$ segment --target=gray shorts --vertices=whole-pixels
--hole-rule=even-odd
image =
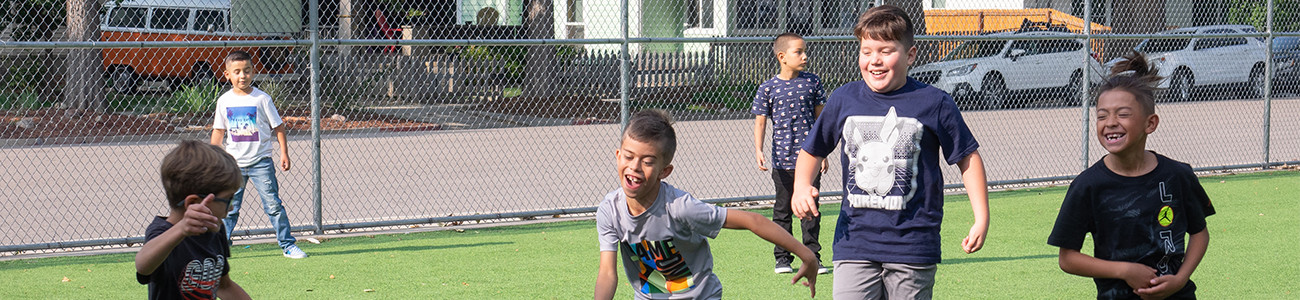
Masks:
[[[882,299],[931,299],[937,268],[937,264],[918,264],[882,263],[867,261],[834,261],[833,292],[833,299],[839,300]]]

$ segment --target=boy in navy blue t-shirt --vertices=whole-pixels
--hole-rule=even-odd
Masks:
[[[792,234],[792,213],[790,203],[793,187],[794,168],[800,143],[804,140],[825,102],[824,89],[817,75],[803,71],[807,65],[806,44],[802,37],[794,33],[783,33],[774,40],[773,49],[780,66],[780,72],[759,86],[753,102],[751,113],[755,114],[754,141],[755,158],[760,170],[767,171],[763,150],[767,119],[771,119],[773,125],[772,138],[772,177],[775,187],[775,202],[773,206],[773,221]],[[801,222],[803,244],[814,252],[820,260],[820,217],[816,216]],[[774,252],[776,262],[774,270],[778,274],[792,272],[793,255],[788,251],[776,245]],[[818,273],[823,274],[829,272],[828,268],[818,265]],[[819,187],[820,175],[812,184]],[[822,172],[826,170],[827,164],[823,163]]]
[[[987,191],[983,164],[978,151],[978,144],[962,118],[953,99],[945,92],[905,76],[909,66],[916,59],[912,23],[901,9],[886,5],[871,8],[860,19],[853,31],[860,42],[858,66],[864,80],[848,83],[834,91],[804,144],[797,160],[793,211],[800,218],[819,215],[816,204],[817,189],[811,183],[822,161],[842,142],[844,196],[833,242],[835,276],[832,290],[836,299],[931,298],[937,265],[940,261],[940,230],[944,201],[941,162],[958,165],[973,209],[974,223],[962,243],[963,250],[969,254],[982,248],[989,222]]]

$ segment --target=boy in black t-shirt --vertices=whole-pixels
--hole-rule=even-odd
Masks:
[[[233,157],[218,147],[195,141],[184,141],[164,158],[161,168],[161,180],[168,199],[170,214],[166,217],[156,216],[146,230],[146,242],[136,256],[135,262],[138,282],[149,286],[148,299],[248,299],[249,295],[229,277],[230,266],[228,262],[230,251],[221,220],[227,214],[231,197],[243,182],[240,171]]]
[[[1190,166],[1145,149],[1146,137],[1155,131],[1159,120],[1154,110],[1153,84],[1160,79],[1141,54],[1134,52],[1112,69],[1113,75],[1100,87],[1096,107],[1096,135],[1109,154],[1080,174],[1069,187],[1047,244],[1059,247],[1059,266],[1067,273],[1094,278],[1099,299],[1194,299],[1196,287],[1190,277],[1206,252],[1208,241],[1205,218],[1216,212]],[[1087,232],[1093,235],[1094,256],[1080,253]]]

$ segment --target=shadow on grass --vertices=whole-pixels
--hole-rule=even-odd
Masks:
[[[407,246],[366,248],[330,251],[328,250],[318,250],[309,252],[308,260],[314,257],[371,253],[397,251],[420,251],[459,248],[477,247],[514,244],[514,242],[481,242],[483,243],[438,245],[430,246]],[[270,257],[281,256],[283,255],[272,250],[264,251],[254,249],[246,252],[258,252],[257,254],[249,255],[241,255],[241,253],[232,253],[232,256],[239,258],[247,258]]]
[[[1035,259],[1056,258],[1058,255],[1050,254],[1042,254],[1038,255],[1033,255],[1009,257],[985,257],[965,258],[947,259],[943,260],[941,264],[956,264],[973,263],[994,262],[1018,260]]]

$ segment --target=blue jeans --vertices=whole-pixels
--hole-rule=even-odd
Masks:
[[[291,226],[278,193],[278,182],[275,175],[276,170],[273,160],[268,157],[260,160],[251,166],[240,168],[245,182],[252,179],[252,186],[256,188],[259,193],[264,211],[268,215],[270,222],[275,230],[277,239],[281,248],[296,244],[296,240],[291,234]],[[239,216],[243,197],[247,184],[234,193],[231,199],[230,210],[223,222],[225,226],[228,239],[231,237]]]

